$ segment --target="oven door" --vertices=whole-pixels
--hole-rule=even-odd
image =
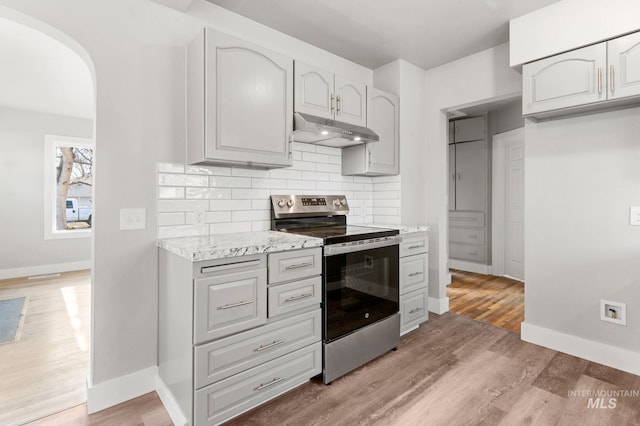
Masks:
[[[332,246],[326,246],[323,268],[324,276],[323,303],[323,336],[325,343],[335,340],[368,325],[397,313],[399,309],[399,253],[398,238],[391,238],[383,243],[370,244],[373,248],[368,248],[366,244],[359,244],[352,248],[332,250]]]

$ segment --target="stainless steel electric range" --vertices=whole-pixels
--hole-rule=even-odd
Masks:
[[[272,195],[272,230],[305,235],[323,239],[323,293],[322,298],[323,332],[323,381],[327,384],[382,354],[398,346],[400,331],[399,302],[399,241],[398,230],[383,228],[348,225],[346,219],[349,209],[346,197],[342,195]]]

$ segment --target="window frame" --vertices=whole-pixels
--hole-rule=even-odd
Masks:
[[[85,148],[89,148],[93,150],[95,160],[95,143],[93,139],[87,138],[45,134],[44,142],[44,206],[43,210],[44,216],[44,240],[64,239],[89,238],[93,235],[93,222],[90,229],[57,230],[55,213],[56,209],[55,205],[56,195],[56,181],[51,177],[55,175],[56,146],[68,146]],[[92,201],[94,196],[92,184]]]

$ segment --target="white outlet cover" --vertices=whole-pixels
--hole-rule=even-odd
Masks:
[[[127,208],[125,209],[120,209],[120,230],[129,230],[146,229],[146,208]]]
[[[604,321],[626,326],[626,304],[624,303],[601,299],[600,304],[600,319]],[[608,309],[614,309],[616,314],[615,317],[612,317]]]

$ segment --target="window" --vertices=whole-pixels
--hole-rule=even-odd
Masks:
[[[90,237],[93,220],[93,198],[94,142],[89,139],[64,136],[45,135],[44,194],[44,231],[45,239],[70,238]]]

